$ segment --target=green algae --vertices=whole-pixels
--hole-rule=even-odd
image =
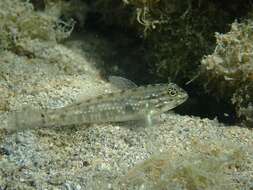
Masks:
[[[201,70],[203,82],[206,91],[219,99],[227,101],[235,107],[238,117],[244,120],[248,127],[252,127],[252,118],[253,110],[251,105],[253,98],[252,90],[253,84],[253,61],[252,57],[253,45],[252,46],[253,40],[252,36],[253,34],[252,29],[253,25],[253,21],[249,19],[243,22],[239,23],[236,20],[231,26],[231,30],[227,33],[224,34],[216,33],[216,41],[217,45],[213,53],[213,54],[204,57],[201,62]]]
[[[12,1],[4,0],[0,2],[0,27],[1,31],[0,38],[0,49],[5,49],[17,52],[23,51],[19,44],[25,43],[37,39],[41,41],[45,41],[56,42],[60,41],[68,37],[73,29],[73,22],[69,21],[65,22],[61,20],[57,16],[40,11],[35,11],[33,5],[28,1],[14,0]]]
[[[190,190],[203,189],[240,189],[244,184],[236,181],[236,176],[244,172],[250,172],[250,168],[252,167],[252,163],[248,165],[246,163],[253,158],[250,155],[250,149],[246,147],[236,145],[236,143],[230,142],[232,143],[217,141],[211,144],[213,145],[203,143],[199,144],[193,143],[193,150],[180,154],[174,158],[169,151],[154,156],[138,164],[128,171],[128,173],[119,180],[120,189],[131,189],[160,190],[164,190],[166,189],[171,190],[186,189]],[[250,181],[248,181],[249,185]]]

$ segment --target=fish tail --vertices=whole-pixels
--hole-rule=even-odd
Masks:
[[[44,124],[43,111],[39,110],[31,109],[32,108],[27,108],[20,111],[10,112],[8,118],[7,124],[7,128],[11,130],[20,130],[30,128],[34,128],[38,126],[40,126]]]

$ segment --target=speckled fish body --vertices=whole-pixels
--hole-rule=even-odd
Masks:
[[[117,122],[135,120],[144,118],[151,122],[151,118],[153,115],[157,115],[172,109],[185,101],[188,97],[186,92],[175,84],[170,83],[168,84],[160,84],[143,86],[108,94],[103,95],[67,106],[62,108],[42,110],[34,111],[36,110],[29,110],[20,115],[16,114],[16,125],[38,125],[42,126],[61,125],[65,125],[89,123]]]

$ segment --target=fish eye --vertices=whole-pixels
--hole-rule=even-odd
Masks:
[[[169,95],[172,96],[176,96],[177,92],[176,89],[170,89],[168,92]]]

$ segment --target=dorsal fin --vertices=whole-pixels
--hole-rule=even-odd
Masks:
[[[109,75],[108,80],[115,88],[116,86],[116,88],[112,90],[116,92],[120,90],[125,90],[138,87],[135,83],[125,78],[117,76],[110,76]],[[75,102],[76,103],[83,102],[91,98],[92,97],[88,97],[85,95],[81,95],[83,94],[79,95],[79,96]],[[107,93],[103,93],[99,95],[105,94]],[[97,95],[93,96],[96,97],[97,97]]]
[[[138,87],[135,83],[130,80],[127,79],[122,77],[116,76],[109,76],[108,80],[115,86],[120,89],[123,90],[134,88]]]

